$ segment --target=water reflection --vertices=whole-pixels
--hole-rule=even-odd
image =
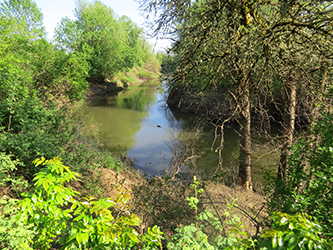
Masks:
[[[105,146],[107,148],[112,152],[120,154],[127,151],[128,149],[133,147],[137,142],[135,135],[141,128],[141,124],[144,119],[149,114],[145,112],[139,112],[132,110],[127,110],[125,113],[123,109],[115,108],[111,108],[108,106],[89,106],[89,111],[92,116],[97,123],[101,124],[102,142]]]
[[[106,97],[98,97],[91,101],[89,111],[91,115],[97,123],[101,124],[102,141],[106,148],[117,154],[121,154],[128,151],[129,149],[134,147],[138,142],[135,136],[136,133],[141,129],[143,120],[149,116],[149,107],[156,102],[156,95],[153,87],[145,86],[135,86],[137,87],[130,88],[124,91],[116,93]]]
[[[217,171],[219,159],[218,154],[215,150],[220,142],[220,138],[217,138],[215,145],[211,145],[214,139],[213,126],[207,126],[197,132],[201,126],[199,117],[194,117],[189,114],[180,114],[169,109],[163,100],[163,89],[157,88],[158,83],[146,83],[104,98],[97,98],[90,104],[89,111],[94,120],[101,125],[102,141],[105,145],[112,153],[120,155],[126,155],[134,159],[136,166],[147,171],[154,176],[169,166],[173,153],[178,153],[190,138],[199,135],[196,142],[193,146],[194,150],[193,154],[200,156],[196,161],[195,165],[188,162],[186,168],[190,169],[199,169],[204,175],[209,176]],[[232,128],[225,128],[224,135],[224,147],[222,151],[223,167],[228,169],[237,166],[238,150],[238,134],[236,133],[237,127]],[[268,155],[254,164],[253,168],[258,169],[271,161],[272,155]],[[187,131],[187,138],[184,139],[184,133],[179,134],[179,131]]]

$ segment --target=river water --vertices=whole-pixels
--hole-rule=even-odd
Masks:
[[[125,90],[109,96],[94,98],[89,104],[88,110],[93,120],[101,125],[102,141],[105,147],[114,154],[127,156],[133,159],[137,168],[141,169],[151,175],[155,175],[160,173],[172,165],[172,159],[175,159],[174,155],[184,150],[185,146],[189,144],[186,157],[189,158],[187,162],[185,168],[198,171],[204,176],[210,176],[214,173],[221,173],[227,170],[232,172],[237,163],[238,151],[238,139],[237,128],[226,128],[224,135],[224,147],[222,151],[223,165],[223,169],[218,168],[219,157],[215,150],[219,143],[219,134],[215,146],[211,147],[215,136],[213,126],[206,126],[202,129],[198,129],[199,117],[187,114],[181,114],[170,110],[166,104],[163,87],[156,81],[143,83],[139,86],[133,86]],[[257,170],[265,166],[271,165],[276,159],[273,153],[262,158],[253,165],[253,169]],[[254,159],[263,153],[259,151],[253,154]],[[195,164],[191,164],[189,159],[197,158]],[[261,179],[260,173],[253,178]]]

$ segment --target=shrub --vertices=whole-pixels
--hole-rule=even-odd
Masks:
[[[19,196],[19,192],[26,188],[27,188],[28,184],[23,178],[15,175],[15,171],[17,170],[17,166],[23,165],[20,161],[16,160],[12,160],[13,155],[6,155],[5,153],[1,152],[0,153],[0,188],[5,188],[6,190],[7,191],[3,192],[5,194],[10,192],[14,192],[15,195]]]
[[[17,168],[21,175],[31,177],[40,170],[31,163],[35,158],[44,156],[48,158],[52,158],[60,154],[64,146],[73,140],[76,132],[74,126],[68,120],[64,112],[57,109],[54,105],[46,108],[38,98],[34,97],[30,97],[25,100],[16,102],[7,107],[5,104],[0,107],[0,123],[8,125],[0,128],[0,148],[8,154],[12,154],[23,163]],[[10,114],[7,110],[12,109]]]
[[[148,233],[140,236],[135,229],[140,223],[140,219],[136,216],[128,212],[128,208],[127,202],[130,197],[126,192],[122,190],[117,194],[116,198],[112,198],[96,200],[94,197],[88,197],[82,202],[74,197],[80,194],[72,188],[64,185],[77,178],[78,174],[72,171],[67,167],[63,165],[59,158],[48,160],[42,158],[34,161],[36,166],[44,166],[43,170],[36,174],[35,180],[35,188],[32,192],[23,194],[24,199],[18,202],[26,219],[25,224],[33,224],[37,232],[32,240],[32,247],[35,249],[48,249],[55,243],[62,245],[62,249],[79,248],[86,248],[103,249],[107,248],[116,249],[126,249],[140,245],[152,249],[158,249],[162,238],[161,233],[157,227],[148,230]]]
[[[177,250],[207,249],[207,250],[230,249],[260,249],[264,250],[275,249],[295,249],[300,250],[321,249],[325,250],[332,249],[333,245],[328,243],[322,236],[322,228],[317,224],[312,222],[311,217],[305,214],[297,214],[293,216],[283,213],[274,213],[271,217],[272,220],[271,229],[265,230],[259,239],[254,239],[244,232],[244,228],[236,216],[230,217],[230,211],[235,206],[233,202],[224,213],[224,221],[221,221],[217,218],[208,210],[197,215],[195,224],[187,225],[175,230],[177,231],[168,244],[168,249]],[[187,199],[191,208],[197,213],[197,204],[199,203],[198,194],[204,190],[197,190],[198,183],[194,178],[193,186],[195,190],[195,195]],[[208,236],[204,231],[205,227],[203,222],[208,221],[221,233],[214,239],[210,240]]]
[[[154,177],[148,182],[143,182],[136,186],[134,190],[134,212],[143,218],[143,222],[147,225],[158,225],[166,235],[166,237],[173,234],[175,229],[180,225],[188,224],[194,217],[194,211],[187,205],[186,198],[190,191],[189,187],[180,182],[176,183],[174,179],[170,177]]]
[[[268,200],[268,204],[271,211],[278,211],[290,214],[306,213],[315,218],[319,224],[323,227],[325,237],[332,239],[333,237],[333,179],[333,115],[326,113],[309,129],[308,136],[303,139],[298,140],[290,149],[292,153],[289,157],[288,167],[287,171],[288,175],[282,182],[279,180],[273,181],[273,186],[269,187],[273,192]]]
[[[333,245],[328,243],[325,239],[321,238],[322,236],[322,228],[317,224],[312,222],[312,217],[305,214],[299,213],[293,216],[285,213],[277,212],[271,216],[272,222],[271,229],[266,230],[261,236],[262,239],[269,239],[269,241],[265,241],[260,244],[261,247],[265,247],[267,249],[295,249],[299,250],[304,249],[304,250],[313,249],[332,249]]]
[[[168,249],[180,249],[184,250],[201,249],[213,250],[218,249],[243,249],[254,248],[256,241],[251,239],[243,230],[244,226],[239,222],[239,218],[235,215],[231,217],[230,212],[236,203],[228,204],[228,208],[224,213],[224,220],[222,221],[215,217],[211,211],[207,210],[198,214],[198,205],[199,201],[198,196],[204,190],[198,188],[199,183],[194,176],[194,181],[191,185],[194,189],[194,196],[187,198],[190,207],[195,210],[196,218],[195,224],[187,225],[180,228],[176,229],[177,232],[168,243]],[[219,235],[210,241],[208,235],[204,232],[205,228],[204,224],[205,221],[214,226],[217,231],[219,231]],[[224,229],[228,225],[229,233]]]
[[[16,206],[18,200],[13,199],[9,199],[7,196],[3,196],[0,200],[0,249],[5,250],[21,250],[19,249],[33,250],[30,246],[31,240],[36,232],[35,231],[32,224],[27,224],[27,215],[21,212],[20,208]]]

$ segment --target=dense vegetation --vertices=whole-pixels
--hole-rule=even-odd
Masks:
[[[54,244],[55,231],[49,230],[58,228],[51,221],[63,227],[62,217],[67,213],[63,206],[64,202],[68,204],[69,195],[76,194],[69,190],[65,196],[56,196],[56,205],[47,191],[38,193],[53,204],[53,209],[46,203],[40,207],[47,207],[53,214],[63,209],[62,215],[50,219],[44,218],[43,222],[34,221],[35,217],[31,217],[31,213],[40,213],[40,209],[31,210],[33,206],[25,204],[27,215],[19,215],[18,203],[12,199],[8,200],[8,196],[22,198],[21,191],[30,190],[35,175],[46,167],[42,164],[32,163],[36,158],[43,157],[49,160],[59,156],[73,169],[81,174],[82,187],[83,193],[97,194],[98,189],[94,183],[97,179],[92,174],[93,170],[101,167],[119,170],[120,161],[90,142],[89,136],[94,136],[93,131],[87,133],[83,99],[89,86],[88,81],[112,81],[114,76],[135,66],[139,67],[153,59],[156,65],[157,61],[143,35],[143,30],[139,28],[127,17],[116,18],[111,8],[98,1],[91,3],[81,1],[77,4],[76,13],[77,20],[62,19],[57,28],[54,41],[48,42],[43,24],[43,16],[33,0],[9,0],[1,3],[0,8],[0,165],[1,214],[0,249],[20,249],[24,248],[47,249]],[[60,184],[55,190],[63,195],[66,188],[60,190],[62,184],[76,175],[68,175],[64,180],[47,178],[42,187],[48,188],[44,185]],[[45,170],[59,174],[63,172],[62,164],[56,160],[50,165],[61,170]],[[36,230],[49,231],[37,240],[35,236]],[[131,217],[128,223],[132,226],[138,223],[136,217]],[[120,195],[119,205],[127,200]],[[133,234],[131,240],[135,239],[137,234]],[[120,217],[121,222],[126,217]],[[74,230],[76,225],[68,230]],[[144,71],[139,73],[148,74]]]
[[[119,72],[130,69],[134,66],[139,66],[146,62],[149,55],[150,48],[142,35],[144,31],[135,25],[128,17],[124,16],[116,19],[113,10],[102,3],[103,2],[96,1],[92,3],[86,2],[80,2],[75,9],[76,20],[71,20],[67,18],[63,18],[55,31],[55,40],[58,48],[70,52],[74,51],[77,54],[85,56],[89,67],[89,79],[96,81],[102,81],[107,78],[111,79]]]
[[[97,1],[93,3],[79,2],[75,12],[78,20],[72,21],[65,18],[61,21],[56,31],[55,44],[47,41],[42,23],[42,14],[33,1],[6,1],[1,4],[0,56],[0,77],[1,83],[0,90],[1,114],[0,118],[1,130],[0,145],[1,151],[21,161],[16,172],[31,180],[33,175],[39,171],[31,162],[37,157],[46,157],[48,160],[60,155],[69,165],[77,166],[86,161],[98,166],[99,162],[90,161],[86,151],[95,152],[90,146],[78,145],[74,140],[78,140],[80,127],[79,121],[75,121],[74,116],[79,114],[72,109],[83,97],[89,86],[87,80],[103,80],[108,77],[112,80],[115,74],[135,66],[141,66],[150,56],[150,49],[144,40],[142,30],[130,21],[127,17],[115,18],[112,9]],[[117,37],[122,39],[111,40],[110,37]],[[81,159],[76,154],[82,152]]]
[[[0,249],[141,249],[304,249],[332,249],[332,203],[333,163],[332,147],[333,119],[329,109],[324,106],[315,110],[317,115],[312,119],[313,123],[306,136],[290,147],[290,136],[286,142],[288,159],[282,165],[279,179],[273,176],[272,187],[268,187],[270,212],[280,211],[273,213],[265,231],[256,238],[243,232],[243,226],[230,213],[234,206],[232,202],[222,216],[213,211],[204,210],[200,203],[200,183],[194,179],[190,187],[171,179],[156,179],[156,194],[151,193],[152,187],[144,183],[138,193],[152,218],[144,232],[140,232],[141,222],[134,212],[141,212],[129,206],[130,196],[120,187],[116,197],[99,199],[85,194],[98,196],[98,187],[95,183],[94,169],[103,168],[117,169],[121,164],[118,160],[88,141],[92,134],[86,133],[82,101],[89,86],[88,82],[110,82],[119,73],[144,64],[156,56],[152,55],[141,30],[127,17],[116,18],[112,9],[99,1],[78,1],[75,11],[76,20],[62,19],[56,29],[54,41],[47,41],[42,20],[43,16],[33,0],[5,0],[0,5],[0,189]],[[236,90],[237,98],[247,97],[238,105],[245,120],[248,109],[253,86],[265,94],[265,86],[270,89],[276,85],[277,92],[284,88],[289,94],[288,76],[292,75],[297,84],[307,79],[311,87],[323,82],[324,88],[321,96],[312,100],[311,107],[324,104],[326,100],[330,100],[330,38],[321,49],[305,50],[303,39],[310,38],[301,34],[311,28],[314,33],[310,45],[328,38],[324,35],[330,32],[330,8],[324,3],[298,5],[294,3],[286,5],[279,1],[259,7],[247,1],[233,3],[232,8],[239,8],[240,13],[227,8],[222,11],[218,7],[223,1],[179,1],[152,1],[174,13],[162,16],[166,22],[171,21],[179,27],[176,33],[179,39],[174,48],[176,56],[170,69],[176,74],[171,77],[179,85],[179,79],[189,79],[190,90],[197,94],[209,88]],[[263,38],[264,31],[273,34],[279,33],[283,38],[293,35],[300,40],[276,43],[267,52],[270,58],[275,58],[279,51],[286,56],[288,66],[274,71],[282,62],[261,57],[266,40],[258,44],[250,42]],[[155,197],[166,190],[164,183],[168,183],[169,190],[177,190],[178,200],[187,195],[188,204],[179,210],[175,204],[171,204],[166,194]],[[186,216],[193,221],[192,225],[180,225],[175,220],[176,216]],[[283,24],[295,11],[305,20],[301,26],[296,19]],[[170,221],[172,235],[164,238],[162,231]],[[241,179],[251,187],[251,176],[244,167],[247,176],[240,174]],[[253,84],[264,76],[271,80],[264,84]],[[78,193],[72,186],[75,180],[82,184]],[[215,64],[217,58],[221,59],[220,50],[227,59]],[[307,11],[312,15],[320,17],[317,21],[305,15]],[[207,222],[214,226],[213,231],[206,230]],[[286,106],[292,103],[286,93]],[[275,42],[276,37],[271,34],[269,42]],[[228,43],[217,42],[222,36]],[[231,30],[221,30],[222,23]],[[156,198],[162,203],[150,204]],[[289,122],[291,115],[289,110],[286,116]],[[148,72],[141,72],[141,76],[147,77]],[[275,12],[280,8],[282,18]],[[282,24],[270,23],[277,19]],[[252,163],[243,161],[247,168]],[[286,30],[273,30],[281,26]],[[243,152],[248,157],[248,148]],[[245,53],[245,46],[251,53]],[[268,70],[260,70],[265,65]]]
[[[142,8],[156,17],[156,32],[172,31],[167,35],[175,40],[170,54],[174,56],[174,69],[169,76],[171,88],[169,100],[179,107],[189,92],[198,97],[188,102],[190,106],[202,100],[211,100],[214,95],[220,98],[207,108],[206,113],[216,112],[215,120],[220,120],[221,131],[225,123],[234,120],[240,124],[240,133],[239,181],[249,189],[252,189],[251,134],[255,128],[269,128],[271,120],[279,121],[283,128],[283,137],[281,141],[281,163],[279,169],[279,176],[282,180],[286,175],[288,149],[292,144],[295,131],[295,120],[307,125],[319,116],[320,112],[319,106],[326,105],[326,111],[330,111],[330,97],[328,97],[332,79],[332,52],[333,39],[331,33],[333,28],[331,20],[333,14],[331,2],[311,1],[294,1],[286,3],[285,1],[224,1],[210,0],[196,1],[180,0],[171,2],[142,0]]]
[[[238,183],[247,189],[252,189],[252,132],[263,132],[270,127],[271,121],[280,122],[282,135],[279,139],[280,159],[278,166],[278,174],[270,177],[271,187],[267,189],[272,193],[268,203],[270,211],[282,211],[294,214],[298,212],[306,212],[314,216],[325,228],[325,236],[332,239],[332,195],[332,145],[330,133],[332,118],[332,81],[333,11],[331,2],[319,1],[257,1],[237,0],[233,1],[209,0],[188,1],[190,0],[160,1],[141,0],[141,10],[148,12],[154,20],[155,33],[171,38],[174,42],[169,52],[170,56],[162,65],[170,84],[169,103],[179,107],[186,104],[191,111],[204,107],[204,114],[215,114],[215,120],[223,136],[223,129],[226,123],[233,121],[239,123],[239,160]],[[307,126],[307,131],[300,140],[295,140],[296,125]],[[223,148],[223,142],[216,148],[217,152]]]

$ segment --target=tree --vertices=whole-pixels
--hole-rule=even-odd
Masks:
[[[134,66],[140,66],[144,64],[147,60],[148,54],[150,53],[149,49],[151,48],[145,44],[146,42],[143,36],[143,29],[138,27],[126,16],[123,16],[118,19],[121,27],[123,49],[122,50],[124,54],[123,58],[124,58],[126,68],[131,68]]]
[[[112,9],[101,2],[96,0],[91,3],[84,1],[78,1],[75,11],[76,20],[71,20],[67,18],[62,19],[55,32],[55,39],[58,47],[65,50],[85,55],[86,59],[90,66],[89,75],[90,80],[95,81],[102,81],[107,78],[110,79],[118,73],[134,66],[143,64],[147,58],[147,52],[142,46],[142,29],[138,28],[133,22],[126,17],[122,17],[117,19]]]
[[[267,30],[267,35],[270,45],[269,51],[270,57],[270,62],[269,67],[277,74],[284,89],[283,142],[278,176],[282,180],[286,177],[286,173],[289,151],[293,141],[297,108],[303,117],[309,124],[318,116],[318,112],[312,112],[319,109],[314,108],[324,94],[327,82],[330,77],[326,72],[332,69],[333,39],[331,32],[333,31],[332,23],[333,13],[331,2],[311,1],[304,1],[300,2],[294,1],[289,2],[279,1],[275,8],[280,11],[275,11],[275,19],[272,20],[270,26]],[[305,109],[299,109],[303,106]],[[310,91],[303,91],[307,89]]]
[[[270,211],[279,211],[292,214],[304,212],[316,218],[317,222],[323,227],[324,236],[329,239],[333,239],[333,220],[332,216],[333,210],[333,155],[332,151],[333,137],[333,117],[331,113],[323,112],[302,138],[296,139],[291,148],[287,166],[285,170],[286,175],[283,180],[283,186],[280,180],[271,182],[275,191],[271,193],[268,202],[268,207]]]
[[[6,0],[0,4],[0,16],[3,16],[13,20],[12,24],[16,28],[12,32],[16,34],[23,35],[30,40],[32,40],[40,38],[45,37],[45,30],[43,26],[43,15],[33,0]]]
[[[76,132],[71,124],[68,116],[64,113],[65,109],[60,107],[67,103],[81,99],[88,86],[86,79],[87,73],[86,62],[76,54],[59,51],[44,38],[32,39],[33,35],[29,33],[17,33],[15,21],[6,16],[0,16],[1,23],[0,34],[0,145],[0,151],[20,159],[22,164],[16,170],[24,175],[34,174],[36,170],[30,163],[38,154],[53,157],[59,155],[63,151],[62,147],[72,141]]]
[[[240,183],[250,189],[252,185],[251,172],[251,106],[260,109],[263,104],[255,100],[254,96],[262,97],[264,87],[270,91],[277,82],[280,86],[279,91],[284,89],[284,116],[283,120],[284,128],[284,139],[281,157],[280,173],[282,173],[293,137],[296,107],[296,91],[303,80],[310,86],[316,85],[319,78],[315,76],[314,72],[318,72],[318,64],[327,65],[332,45],[331,28],[331,4],[328,2],[294,1],[286,3],[285,1],[252,1],[242,0],[228,1],[206,0],[190,1],[186,0],[170,1],[157,1],[141,0],[141,8],[146,11],[155,14],[155,33],[162,32],[168,32],[175,41],[172,49],[180,58],[180,63],[172,78],[173,83],[181,84],[196,90],[198,94],[209,89],[221,89],[221,85],[227,86],[227,90],[231,95],[234,102],[234,108],[228,119],[223,122],[221,127],[232,118],[238,120],[240,127],[240,152],[239,175]],[[325,42],[324,46],[318,46],[319,42]]]
[[[193,83],[192,77],[198,79],[198,93],[209,89],[216,89],[222,84],[229,87],[230,95],[234,102],[233,109],[228,120],[232,118],[239,120],[240,128],[239,184],[252,190],[251,149],[251,118],[250,89],[258,84],[263,71],[261,69],[264,63],[262,57],[263,39],[260,39],[260,32],[257,24],[255,6],[247,1],[235,1],[231,2],[211,0],[207,1],[180,1],[170,2],[158,1],[151,2],[142,0],[142,8],[147,10],[158,7],[161,14],[157,22],[157,31],[164,31],[169,24],[175,28],[179,37],[172,48],[180,57],[180,64],[173,77],[173,82]],[[223,128],[225,120],[220,128]]]

